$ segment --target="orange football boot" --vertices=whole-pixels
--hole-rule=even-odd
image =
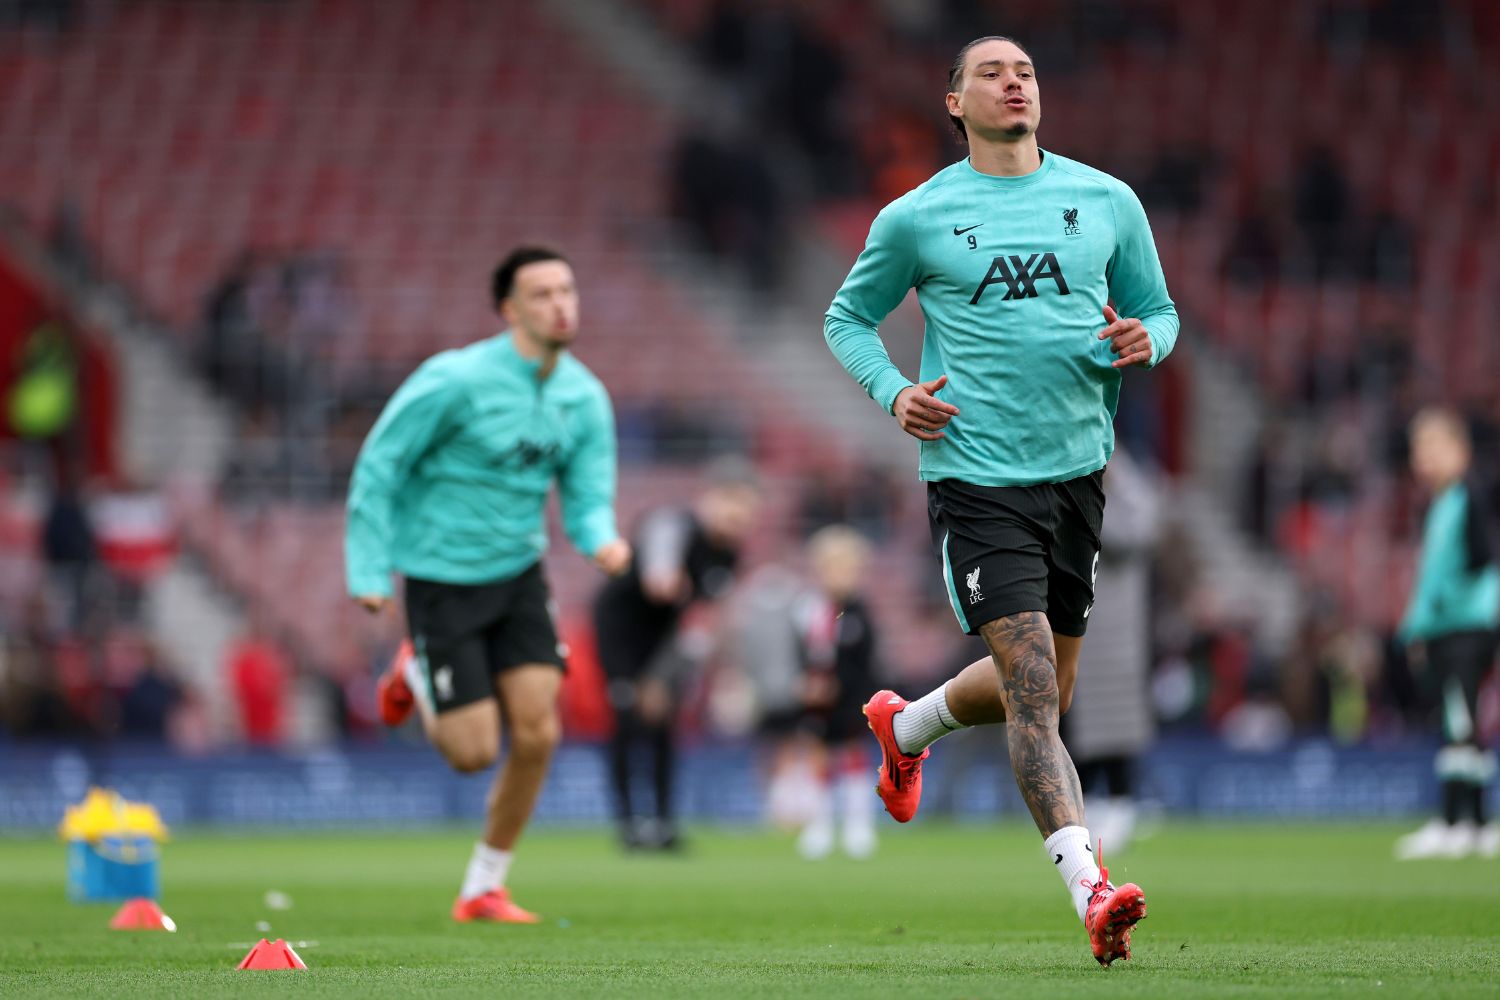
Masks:
[[[459,898],[455,901],[452,911],[452,918],[458,922],[489,922],[527,924],[540,923],[540,917],[512,903],[507,889],[501,888],[470,899]]]
[[[1100,864],[1100,880],[1091,886],[1093,893],[1086,910],[1084,922],[1089,935],[1094,956],[1100,964],[1107,967],[1116,959],[1130,960],[1130,937],[1135,925],[1147,915],[1143,889],[1131,882],[1115,888],[1108,881],[1108,870],[1102,863],[1102,839],[1098,849]]]
[[[377,681],[377,700],[381,719],[389,727],[399,726],[409,717],[415,705],[415,697],[405,679],[404,669],[408,660],[416,654],[410,641],[403,641],[389,665]]]
[[[922,786],[921,765],[930,755],[930,749],[925,748],[918,756],[902,752],[896,742],[893,727],[893,717],[907,706],[907,701],[889,690],[880,690],[861,708],[869,727],[878,741],[882,754],[877,791],[888,813],[899,822],[905,823],[912,819],[919,807]]]

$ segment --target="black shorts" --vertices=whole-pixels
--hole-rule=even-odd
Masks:
[[[1488,629],[1447,634],[1432,638],[1426,643],[1428,667],[1425,676],[1430,687],[1427,694],[1438,707],[1442,718],[1445,740],[1450,743],[1478,743],[1479,705],[1479,692],[1493,665],[1498,635]]]
[[[1044,611],[1052,631],[1067,636],[1083,636],[1094,599],[1105,500],[1100,471],[1061,483],[1006,487],[975,486],[952,479],[928,483],[929,513],[934,542],[940,553],[949,596],[958,621],[969,634],[977,634],[982,624],[1022,612]]]
[[[566,651],[559,640],[551,608],[550,594],[539,563],[510,580],[492,584],[462,585],[407,578],[405,594],[408,627],[434,710],[440,713],[495,696],[494,680],[500,672],[526,664],[548,664],[564,668]]]

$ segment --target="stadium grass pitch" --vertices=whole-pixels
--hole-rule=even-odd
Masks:
[[[0,996],[175,997],[640,997],[1335,996],[1492,996],[1500,979],[1500,861],[1392,863],[1393,826],[1170,825],[1110,863],[1112,874],[1144,885],[1151,914],[1137,932],[1133,960],[1101,970],[1033,833],[1020,825],[944,826],[920,822],[907,829],[885,824],[878,861],[802,862],[787,835],[699,831],[685,858],[622,856],[602,832],[533,830],[512,873],[516,899],[547,918],[537,927],[453,925],[447,913],[473,837],[472,832],[228,836],[184,831],[165,849],[163,906],[181,927],[177,934],[109,931],[113,905],[71,905],[63,899],[64,846],[52,840],[0,840]],[[297,941],[310,973],[241,973],[234,965],[262,935]],[[268,909],[267,891],[287,893],[291,909]]]

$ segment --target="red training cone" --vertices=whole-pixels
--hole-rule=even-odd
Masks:
[[[250,951],[238,966],[239,970],[299,970],[306,971],[307,967],[292,947],[283,939],[277,939],[274,943],[262,938]]]
[[[177,929],[174,921],[164,913],[155,901],[147,898],[135,898],[127,901],[110,921],[110,928],[118,930],[159,930],[173,932]]]

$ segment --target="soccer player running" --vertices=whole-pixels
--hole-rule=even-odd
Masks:
[[[1416,582],[1397,634],[1413,648],[1413,661],[1425,664],[1425,674],[1441,708],[1444,742],[1435,763],[1442,790],[1442,815],[1397,842],[1397,859],[1461,858],[1474,851],[1484,857],[1500,856],[1500,828],[1486,821],[1485,792],[1496,771],[1495,754],[1481,745],[1478,728],[1480,687],[1493,666],[1500,616],[1500,561],[1486,488],[1471,475],[1472,451],[1468,428],[1458,414],[1441,408],[1419,412],[1411,426],[1411,466],[1417,478],[1433,495],[1425,517]]]
[[[865,713],[884,753],[878,790],[891,816],[904,823],[917,812],[928,745],[956,728],[1008,721],[1007,738],[1016,781],[1086,927],[1096,959],[1104,965],[1129,955],[1131,929],[1146,913],[1143,892],[1133,884],[1113,886],[1091,850],[1077,773],[1058,735],[1060,715],[1069,705],[1093,592],[1104,501],[1100,476],[1113,448],[1112,424],[1124,367],[1157,365],[1175,345],[1178,323],[1142,206],[1125,183],[1037,146],[1040,100],[1034,65],[1014,40],[988,35],[963,47],[950,70],[946,109],[971,154],[884,208],[872,224],[868,241],[826,316],[825,339],[845,368],[921,447],[920,475],[928,483],[929,513],[955,614],[965,631],[983,636],[992,654],[915,703],[883,690],[868,701]],[[920,384],[911,384],[894,365],[878,336],[878,324],[915,287],[926,320]]]
[[[559,484],[564,530],[574,545],[608,575],[619,574],[630,562],[630,548],[615,529],[616,444],[610,399],[601,382],[567,351],[578,330],[578,297],[570,264],[556,251],[526,246],[513,251],[493,273],[493,299],[509,330],[463,348],[439,353],[420,366],[395,392],[362,447],[353,475],[346,515],[347,590],[360,605],[378,614],[392,602],[392,570],[404,574],[407,621],[415,656],[400,657],[379,684],[382,717],[398,725],[418,703],[428,737],[454,770],[468,774],[488,769],[500,754],[502,722],[509,732],[509,751],[489,794],[483,839],[477,843],[452,912],[454,920],[535,923],[538,918],[512,902],[504,885],[513,849],[533,810],[561,731],[557,703],[565,654],[557,636],[541,562],[547,542],[543,510],[554,480]]]

